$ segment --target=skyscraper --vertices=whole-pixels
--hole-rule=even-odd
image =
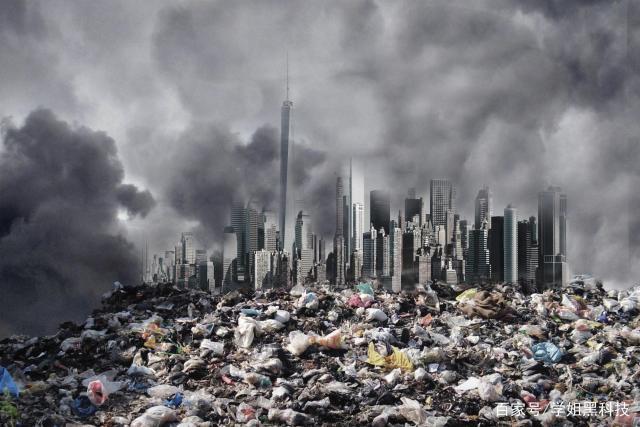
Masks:
[[[277,225],[275,216],[273,212],[263,211],[264,223],[263,227],[264,231],[264,249],[270,252],[277,250]]]
[[[456,211],[456,204],[455,200],[456,196],[456,192],[455,188],[450,181],[443,179],[435,179],[430,181],[430,214],[432,225],[433,227],[440,226],[446,229],[447,221],[447,211],[449,210],[455,213]]]
[[[467,276],[472,281],[480,281],[488,279],[491,274],[492,267],[490,263],[490,251],[487,245],[488,233],[486,221],[482,225],[480,229],[471,230],[469,236],[469,260],[466,271]]]
[[[401,292],[401,278],[403,266],[402,260],[403,238],[402,230],[396,225],[394,220],[391,224],[391,233],[389,237],[389,253],[391,284],[391,290],[394,292]]]
[[[504,210],[504,281],[508,283],[516,283],[518,280],[518,262],[517,239],[517,210],[510,203]]]
[[[353,219],[353,233],[352,237],[353,241],[353,249],[358,251],[362,254],[363,248],[364,216],[364,205],[358,201],[353,204],[353,213],[352,211]]]
[[[378,234],[376,238],[376,274],[378,278],[381,278],[390,276],[390,252],[389,235],[387,235],[383,227],[378,230]]]
[[[422,225],[422,218],[423,202],[422,198],[416,198],[415,193],[415,188],[410,188],[408,194],[409,192],[409,197],[405,199],[405,222],[414,221],[414,216],[418,215],[419,219],[417,225]]]
[[[363,233],[363,258],[362,277],[376,278],[376,262],[377,246],[376,242],[377,234],[376,230],[372,227],[367,232]]]
[[[291,111],[293,106],[293,102],[289,100],[288,60],[287,63],[287,71],[286,94],[286,98],[282,105],[281,112],[280,165],[280,200],[279,223],[279,232],[280,248],[285,248],[285,232],[287,227],[286,220],[287,202],[289,155],[291,148],[289,143],[290,123]]]
[[[222,282],[223,292],[225,287],[232,286],[236,281],[237,255],[238,238],[233,227],[225,227],[224,232],[223,250],[222,257],[223,258],[222,265],[223,269],[222,278]]]
[[[561,188],[550,186],[547,190],[539,193],[538,202],[538,234],[539,280],[543,287],[559,286],[567,282],[569,275],[566,257],[567,196],[561,192]]]
[[[402,239],[402,287],[405,289],[412,289],[418,281],[419,268],[417,255],[422,247],[422,241],[421,228],[414,225],[404,231]]]
[[[535,279],[535,271],[532,277],[530,268],[531,266],[532,245],[533,245],[531,238],[531,226],[528,220],[518,221],[517,227],[518,267],[518,281],[529,282]]]
[[[466,220],[460,220],[459,224],[460,232],[460,236],[463,255],[463,259],[467,259],[468,249],[468,242],[469,230],[468,221]]]
[[[344,198],[342,181],[341,177],[337,177],[336,184],[336,230],[334,238],[334,252],[333,250],[335,265],[334,263],[333,281],[335,285],[340,286],[345,284],[345,241],[343,233],[344,233]]]
[[[449,208],[446,212],[446,221],[445,230],[446,236],[445,241],[445,245],[449,245],[454,241],[455,235],[455,212]]]
[[[345,249],[344,240],[344,236],[336,234],[334,238],[334,254],[335,260],[334,283],[337,286],[341,286],[345,284],[345,266],[344,253]]]
[[[492,228],[488,232],[488,247],[490,255],[490,262],[491,270],[490,279],[494,282],[501,283],[504,279],[504,218],[501,216],[494,216],[491,218],[492,224]]]
[[[297,253],[295,257],[297,270],[295,270],[301,274],[297,277],[297,282],[302,283],[312,269],[313,265],[314,250],[313,245],[313,235],[311,227],[310,216],[300,210],[297,217],[295,232],[295,245]]]
[[[236,201],[234,201],[231,208],[231,226],[236,234],[237,240],[236,271],[235,269],[236,276],[236,280],[244,281],[245,271],[245,266],[246,240],[244,236],[246,231],[245,223],[246,219],[246,210],[243,203]]]
[[[194,240],[193,233],[189,232],[183,232],[182,235],[181,241],[183,252],[183,264],[195,264],[196,260],[196,252]]]
[[[270,284],[271,280],[271,253],[265,249],[262,249],[253,253],[253,285],[254,289],[262,289],[262,287]]]
[[[475,200],[475,227],[478,228],[480,227],[483,221],[487,220],[487,228],[490,229],[492,225],[491,221],[492,211],[492,196],[489,187],[485,186],[479,190]]]
[[[538,243],[538,230],[536,218],[535,216],[530,216],[529,219],[529,223],[531,236],[531,240],[532,244],[537,245]]]
[[[380,228],[384,228],[386,236],[388,235],[390,230],[390,200],[389,193],[383,190],[374,190],[370,192],[370,210],[371,222],[376,230],[380,230]]]
[[[343,235],[344,229],[344,199],[343,201],[344,193],[342,181],[342,177],[338,176],[336,182],[336,235]]]
[[[245,271],[248,273],[245,278],[245,280],[250,280],[250,276],[254,274],[253,267],[254,257],[251,255],[258,250],[258,221],[259,215],[257,211],[248,205],[245,210],[244,229],[243,237],[245,241],[244,246],[245,253],[243,254],[244,258]]]

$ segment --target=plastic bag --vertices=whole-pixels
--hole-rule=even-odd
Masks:
[[[19,398],[19,392],[18,388],[9,372],[6,368],[0,366],[0,394],[4,394],[6,390],[12,397]]]
[[[289,333],[289,344],[286,349],[293,354],[298,356],[302,354],[306,351],[310,344],[309,336],[300,331],[293,331]]]
[[[235,331],[234,336],[234,341],[237,347],[248,348],[252,345],[255,336],[260,336],[262,331],[259,323],[255,319],[242,316],[238,318],[238,326]]]
[[[252,406],[242,403],[237,407],[236,417],[236,421],[240,423],[246,423],[251,420],[255,419],[256,415],[256,410]]]
[[[369,321],[374,321],[382,322],[386,321],[388,318],[386,314],[381,309],[373,308],[369,308],[366,312],[366,320]]]
[[[99,380],[94,380],[88,384],[87,389],[87,395],[89,399],[93,405],[98,406],[102,405],[108,398],[109,393],[105,389],[101,381]]]
[[[416,369],[414,373],[414,379],[417,381],[424,381],[427,377],[428,374],[427,374],[426,370],[420,367],[421,368]]]
[[[554,344],[550,342],[541,342],[533,345],[531,349],[533,353],[533,356],[536,361],[542,361],[551,364],[559,362],[563,356],[563,352]]]
[[[285,325],[277,320],[273,319],[268,319],[263,321],[259,322],[261,330],[264,332],[269,333],[275,332],[284,328],[286,326]]]
[[[307,425],[312,423],[312,419],[308,416],[306,414],[295,411],[291,409],[283,409],[271,408],[268,412],[268,420],[290,426]]]
[[[363,294],[367,294],[373,296],[374,292],[372,287],[370,283],[363,283],[356,285],[356,287],[359,293]]]
[[[202,350],[207,350],[211,351],[214,355],[220,355],[218,356],[224,355],[224,343],[220,342],[215,342],[208,339],[204,339],[201,341],[200,348]]]
[[[144,376],[155,377],[156,374],[154,370],[150,368],[136,364],[137,363],[132,363],[132,364],[129,369],[128,368],[127,374],[131,376]]]
[[[275,314],[274,319],[283,324],[287,323],[290,319],[290,314],[288,311],[284,310],[277,310]]]
[[[86,396],[80,396],[74,400],[71,406],[73,413],[82,418],[84,418],[93,415],[97,410],[96,406],[94,406],[90,399]]]
[[[316,294],[312,292],[304,292],[300,297],[297,302],[297,307],[302,308],[306,308],[312,310],[318,309],[319,303],[318,298]]]
[[[302,296],[306,291],[306,289],[300,284],[298,284],[291,288],[290,292],[290,295],[300,297],[298,296]]]
[[[175,411],[165,406],[155,406],[150,408],[141,416],[137,418],[131,423],[131,427],[155,427],[163,425],[166,423],[172,422],[177,420]]]
[[[379,353],[377,351],[373,342],[370,341],[367,354],[367,363],[371,364],[371,365],[384,367],[390,369],[394,369],[399,368],[405,371],[413,371],[414,368],[412,363],[408,356],[395,347],[392,347],[392,354],[388,356],[383,356]]]
[[[176,394],[172,396],[168,399],[164,401],[164,406],[165,406],[173,408],[177,408],[182,404],[183,400],[183,395],[180,393],[176,393]]]
[[[338,349],[342,347],[342,340],[341,331],[338,329],[325,336],[313,336],[309,337],[309,341],[311,344],[315,344],[331,349]]]
[[[428,417],[427,413],[422,407],[418,401],[404,397],[400,398],[403,403],[398,409],[399,413],[406,421],[414,423],[416,425],[425,425]]]
[[[472,300],[475,295],[478,291],[478,289],[476,288],[472,288],[466,290],[460,294],[456,297],[456,301],[461,302],[466,302]]]
[[[395,368],[388,374],[384,377],[386,382],[390,385],[395,385],[400,378],[401,376],[401,371],[399,368]]]
[[[256,309],[250,308],[244,308],[246,309],[241,309],[241,313],[246,316],[251,317],[256,317],[261,315],[261,311]]]

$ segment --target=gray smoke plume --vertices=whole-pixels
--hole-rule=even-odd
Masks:
[[[133,247],[118,231],[116,216],[119,208],[126,209],[130,215],[146,215],[155,203],[150,193],[122,183],[124,172],[117,155],[114,141],[105,134],[81,127],[75,128],[57,119],[51,111],[42,109],[32,112],[20,128],[4,122],[0,160],[0,292],[2,296],[2,316],[0,320],[0,336],[15,333],[43,334],[55,330],[60,321],[84,318],[115,279],[132,284],[138,280],[138,259]]]
[[[279,183],[279,131],[273,127],[265,125],[257,129],[246,143],[240,137],[218,126],[209,125],[193,127],[178,138],[178,146],[182,147],[176,154],[174,166],[167,187],[167,198],[171,204],[183,217],[199,221],[198,233],[199,239],[207,246],[219,244],[224,226],[230,224],[230,208],[233,201],[245,204],[251,202],[253,207],[260,211],[264,208],[276,212]],[[300,144],[296,143],[294,168],[292,167],[291,184],[302,191],[306,188],[315,169],[321,167],[326,156],[321,152]],[[314,183],[308,198],[314,200],[318,199],[315,194],[318,190]]]

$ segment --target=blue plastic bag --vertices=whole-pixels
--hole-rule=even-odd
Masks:
[[[608,323],[608,318],[607,313],[608,312],[604,311],[598,316],[597,321],[601,323]]]
[[[563,355],[563,351],[554,344],[550,342],[541,342],[533,345],[531,349],[533,353],[533,356],[536,361],[543,361],[544,363],[553,364],[559,362]]]
[[[168,407],[177,408],[182,404],[183,399],[183,395],[180,393],[176,393],[169,399],[165,400],[164,405]]]
[[[367,283],[363,283],[359,284],[355,287],[357,288],[359,293],[368,294],[373,296],[374,294],[373,288],[372,288],[371,284]]]
[[[252,317],[256,317],[261,315],[261,311],[256,309],[250,308],[243,308],[240,312],[246,316]]]
[[[5,368],[0,366],[0,394],[4,394],[6,390],[12,397],[19,398],[19,392],[18,388],[13,379],[10,373]]]
[[[83,418],[88,417],[96,413],[97,407],[92,404],[90,400],[87,396],[82,395],[75,399],[72,404],[72,409],[75,414]]]

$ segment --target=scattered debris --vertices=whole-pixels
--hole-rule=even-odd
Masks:
[[[640,386],[640,342],[639,289],[606,292],[601,286],[583,286],[573,283],[563,289],[525,296],[517,286],[505,285],[454,290],[444,285],[427,286],[410,293],[390,294],[364,282],[353,289],[308,288],[278,289],[214,296],[195,290],[180,290],[165,284],[152,287],[117,286],[84,324],[63,323],[56,335],[36,338],[15,335],[0,342],[0,425],[50,425],[211,426],[232,424],[259,425],[482,425],[530,423],[534,425],[602,425],[628,421],[639,410]],[[607,402],[628,403],[628,414],[600,413],[586,417],[566,410],[550,411],[562,402],[591,402],[597,409]],[[524,409],[516,413],[499,413],[506,407]]]

